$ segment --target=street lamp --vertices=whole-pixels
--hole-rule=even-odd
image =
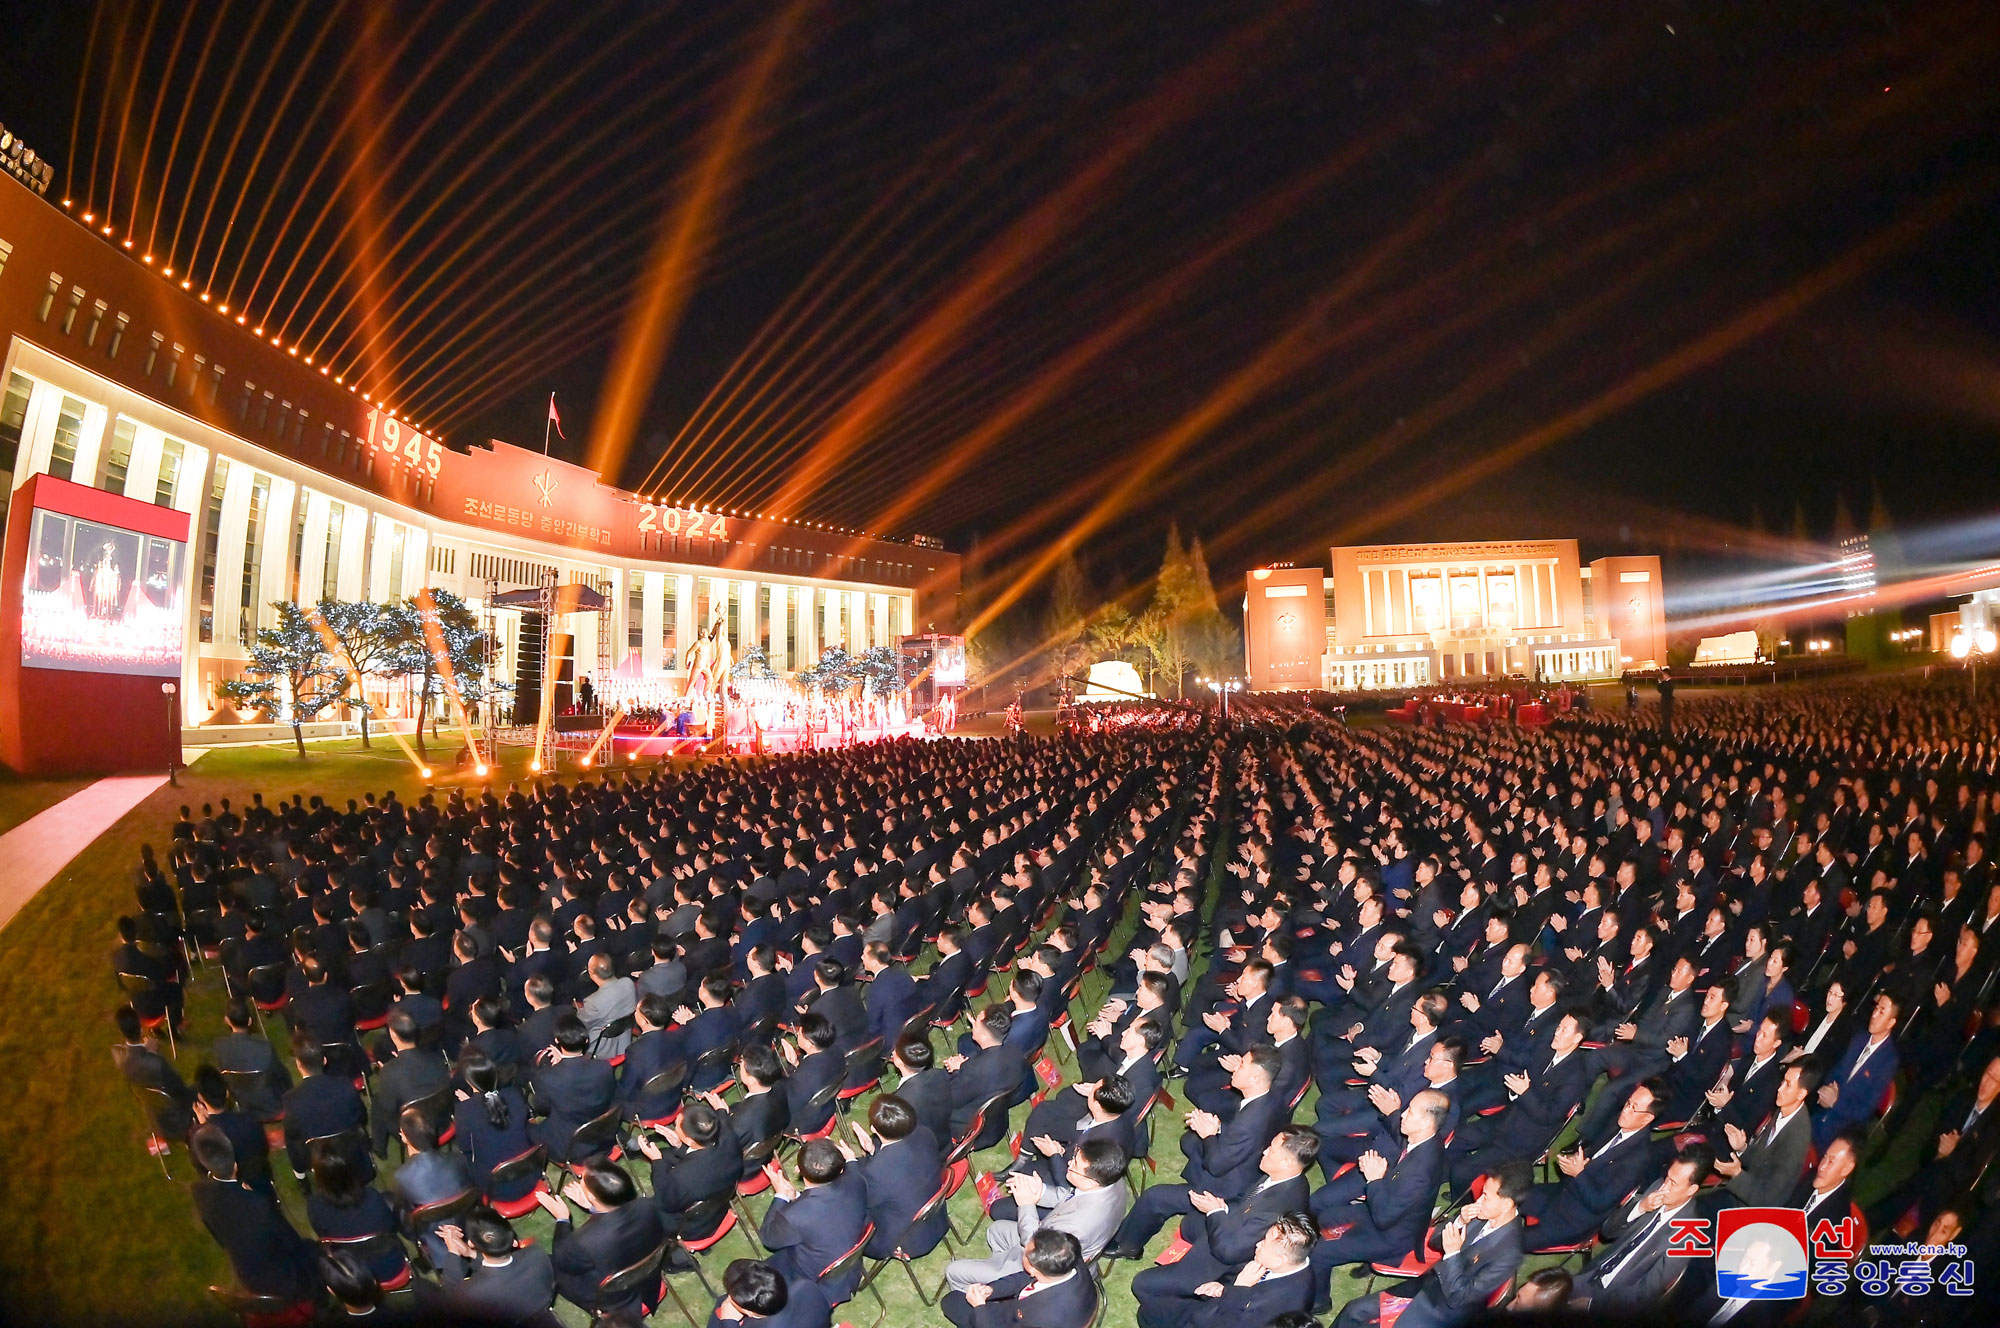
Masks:
[[[1981,657],[1994,653],[2000,646],[2000,637],[1991,627],[1968,632],[1962,630],[1955,634],[1950,644],[1950,652],[1954,658],[1969,663],[1969,697],[1976,697],[1978,664]]]
[[[177,684],[171,681],[161,683],[161,691],[166,698],[170,740],[168,778],[170,786],[177,786],[176,767],[180,741],[180,726],[176,712],[176,704]]]

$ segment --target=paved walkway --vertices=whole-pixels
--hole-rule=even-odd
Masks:
[[[56,877],[79,853],[167,781],[164,775],[111,777],[97,781],[0,836],[0,928],[4,928],[39,890]]]

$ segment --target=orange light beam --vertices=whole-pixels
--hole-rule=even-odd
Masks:
[[[234,115],[235,127],[216,173],[217,185],[211,188],[195,233],[196,250],[189,258],[186,268],[192,274],[218,198],[229,181],[229,170],[266,85],[280,61],[274,58],[264,61],[243,108]],[[307,10],[307,6],[300,5],[293,8],[272,49],[281,54],[289,44],[293,32]],[[205,284],[213,285],[222,259],[222,246],[227,237],[227,230],[217,239],[216,255],[209,265],[209,276]],[[239,204],[242,190],[235,190]]]
[[[306,610],[306,617],[322,640],[323,649],[338,661],[343,661],[362,704],[367,705],[363,672],[357,667],[351,655],[315,609]],[[416,771],[423,775],[428,767],[405,739],[390,727],[383,730],[400,746]]]
[[[138,44],[132,49],[133,67],[133,83],[127,90],[114,144],[110,182],[103,213],[108,221],[114,213],[121,165],[131,117],[136,102],[135,89],[144,72],[144,56],[150,45],[153,28],[163,6],[156,4],[150,10]],[[137,188],[135,184],[133,208],[135,220]]]
[[[196,98],[194,94],[199,88],[213,50],[216,36],[226,21],[231,0],[222,0],[204,38],[194,71],[189,82],[189,95],[182,98],[180,110],[176,119],[161,177],[162,191],[171,187],[173,167],[182,138],[189,112]],[[164,208],[156,205],[151,216],[146,250],[152,251],[157,241]],[[174,266],[170,254],[162,266],[169,268]]]
[[[645,492],[671,485],[681,457],[699,454],[710,430],[802,326],[807,326],[836,289],[880,244],[886,243],[920,203],[935,195],[953,175],[947,171],[921,168],[928,162],[920,162],[916,173],[925,186],[903,204],[894,218],[877,225],[878,219],[908,184],[908,175],[877,195],[866,211],[788,296],[719,378],[682,425],[637,488]],[[829,326],[839,321],[838,312],[816,325],[806,345],[826,334]],[[858,236],[862,242],[836,272],[828,270]],[[783,374],[805,348],[801,346],[776,371]],[[840,307],[848,307],[866,291],[853,292]],[[934,149],[926,155],[933,163],[940,152]]]
[[[71,122],[69,148],[63,167],[65,175],[64,186],[67,197],[77,193],[74,183],[77,173],[79,137],[86,92],[90,84],[94,55],[104,14],[108,6],[96,5],[91,8],[91,22],[77,83],[76,95]],[[86,210],[90,210],[90,203],[86,201]]]
[[[159,83],[156,89],[136,173],[133,212],[134,226],[128,228],[128,234],[135,230],[138,214],[138,193],[148,185],[147,168],[160,117],[160,110],[177,64],[196,5],[188,5],[176,30]],[[157,200],[152,209],[153,224],[156,230],[159,210]],[[146,252],[150,252],[151,243],[149,239]]]
[[[1703,368],[1842,286],[1941,223],[1973,197],[1989,191],[1994,180],[1989,173],[1976,186],[1968,185],[1934,198],[1836,259],[1774,294],[1756,302],[1719,327],[1702,334],[1577,407],[1441,475],[1422,488],[1392,500],[1344,524],[1331,542],[1344,545],[1512,466],[1551,445],[1567,439],[1693,371]]]
[[[928,371],[945,349],[956,342],[1071,226],[1134,157],[1168,129],[1197,113],[1208,97],[1208,85],[1233,72],[1246,47],[1260,40],[1289,14],[1290,6],[1276,6],[1248,33],[1221,46],[1187,75],[1178,77],[1149,96],[1112,137],[1110,145],[1005,231],[976,259],[968,278],[910,332],[874,377],[858,391],[841,414],[794,467],[769,504],[780,512],[798,509],[864,437]],[[732,569],[740,568],[749,551],[740,544],[725,562]]]
[[[801,0],[788,6],[773,24],[709,138],[678,206],[667,213],[642,277],[638,299],[629,310],[601,391],[603,405],[595,414],[587,454],[590,467],[615,484],[686,306],[714,239],[714,229],[731,196],[750,143],[756,115],[765,101],[807,8]]]
[[[588,769],[593,765],[599,751],[610,738],[618,723],[625,717],[626,709],[622,703],[614,712],[580,763],[583,768]],[[615,765],[615,748],[613,754]]]
[[[489,764],[478,744],[442,635],[435,598],[430,588],[425,586],[414,597],[420,609],[419,618],[426,644],[443,682],[471,752],[477,764]]]
[[[270,10],[270,0],[261,0],[240,42],[217,97],[217,110],[203,117],[204,128],[190,176],[189,189],[184,193],[168,249],[169,265],[181,266],[176,260],[181,234],[196,192],[202,186],[203,168],[217,127],[224,117],[219,109],[227,104],[245,60]],[[195,248],[185,267],[191,277],[200,245],[199,228],[193,241]],[[226,10],[218,14],[216,25],[220,26]],[[211,201],[216,190],[212,186],[209,190]]]

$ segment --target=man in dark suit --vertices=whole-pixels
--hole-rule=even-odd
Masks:
[[[1581,1104],[1600,1071],[1594,1059],[1582,1047],[1584,1028],[1582,1015],[1571,1010],[1560,1016],[1554,1027],[1549,1053],[1540,1066],[1508,1075],[1503,1083],[1512,1100],[1492,1115],[1475,1115],[1461,1122],[1448,1149],[1448,1176],[1455,1192],[1463,1192],[1477,1175],[1490,1172],[1509,1159],[1537,1157],[1546,1149]]]
[[[921,1258],[935,1249],[946,1231],[946,1212],[941,1206],[917,1226],[910,1225],[916,1214],[937,1191],[943,1178],[942,1155],[934,1135],[920,1125],[912,1105],[893,1094],[882,1094],[870,1105],[867,1132],[856,1126],[857,1136],[865,1143],[873,1142],[873,1150],[861,1156],[843,1145],[842,1149],[865,1184],[868,1219],[875,1229],[865,1252],[872,1259],[889,1259],[899,1249],[912,1258]]]
[[[618,1068],[619,1100],[629,1116],[643,1122],[665,1120],[677,1109],[688,1078],[684,1042],[680,1029],[669,1027],[671,1013],[665,997],[650,993],[639,1000],[634,1012],[634,1035]],[[649,1090],[648,1086],[659,1076],[666,1076],[663,1085]]]
[[[1580,1308],[1635,1316],[1645,1313],[1663,1299],[1687,1265],[1685,1260],[1669,1256],[1675,1218],[1696,1215],[1693,1205],[1699,1187],[1713,1163],[1713,1153],[1704,1143],[1693,1143],[1680,1151],[1668,1168],[1665,1178],[1608,1221],[1603,1233],[1612,1243],[1573,1280],[1572,1303]]]
[[[364,1177],[374,1176],[374,1166],[366,1136],[367,1109],[350,1079],[327,1073],[321,1048],[299,1032],[292,1037],[292,1051],[299,1082],[283,1096],[284,1132],[288,1156],[295,1175],[304,1178],[310,1166],[310,1140],[337,1135],[346,1138],[350,1164]]]
[[[1445,1094],[1432,1088],[1419,1093],[1400,1112],[1395,1131],[1380,1131],[1376,1148],[1362,1154],[1354,1170],[1337,1176],[1312,1195],[1312,1214],[1326,1238],[1313,1249],[1312,1258],[1316,1313],[1330,1307],[1329,1292],[1332,1269],[1351,1263],[1398,1260],[1414,1254],[1422,1238],[1443,1171],[1442,1139],[1437,1136],[1450,1106]]]
[[[878,942],[865,947],[861,969],[866,978],[865,1002],[870,1038],[880,1038],[885,1048],[894,1044],[908,1021],[924,1002],[918,983],[904,967],[896,963],[888,946]]]
[[[954,1107],[952,1077],[947,1070],[935,1064],[935,1051],[926,1029],[911,1031],[893,1044],[890,1065],[899,1076],[894,1092],[916,1111],[919,1124],[930,1131],[942,1148],[957,1142],[951,1132],[951,1121]]]
[[[1820,1079],[1818,1059],[1807,1055],[1785,1067],[1770,1120],[1753,1135],[1732,1123],[1722,1127],[1732,1157],[1715,1161],[1715,1170],[1727,1179],[1726,1190],[1731,1199],[1746,1206],[1775,1206],[1793,1190],[1803,1171],[1811,1141],[1811,1123],[1805,1107]]]
[[[193,1123],[191,1108],[194,1096],[171,1061],[157,1051],[157,1045],[146,1034],[137,1011],[130,1004],[119,1007],[114,1017],[123,1043],[113,1048],[113,1057],[126,1081],[141,1092],[155,1134],[168,1141],[184,1138]]]
[[[687,1103],[676,1122],[659,1129],[668,1146],[664,1149],[642,1134],[635,1137],[635,1148],[651,1162],[652,1195],[666,1233],[684,1242],[701,1241],[714,1234],[727,1215],[726,1203],[718,1206],[699,1228],[687,1224],[688,1213],[699,1204],[718,1199],[727,1200],[743,1176],[742,1149],[721,1115],[707,1102],[697,1100]],[[692,1261],[677,1247],[670,1259],[669,1272],[693,1271]]]
[[[1304,1311],[1314,1295],[1311,1258],[1318,1236],[1308,1215],[1296,1212],[1272,1223],[1256,1246],[1254,1258],[1232,1277],[1203,1283],[1187,1295],[1171,1295],[1140,1302],[1137,1318],[1140,1328],[1231,1328],[1269,1324],[1280,1316]]]
[[[289,1306],[316,1305],[321,1293],[313,1250],[288,1221],[271,1192],[245,1184],[238,1178],[234,1152],[221,1130],[211,1123],[197,1127],[190,1137],[190,1151],[204,1178],[193,1182],[192,1195],[200,1219],[228,1257],[236,1282],[248,1293],[276,1298]]]
[[[393,1011],[388,1017],[387,1029],[393,1052],[377,1071],[371,1094],[371,1144],[377,1156],[385,1156],[390,1138],[395,1134],[402,1111],[410,1104],[441,1093],[446,1094],[444,1105],[433,1112],[434,1120],[448,1119],[452,1108],[449,1093],[451,1085],[450,1070],[438,1050],[418,1047],[419,1032],[414,1018],[406,1011]]]
[[[805,1014],[793,1039],[780,1044],[780,1050],[791,1065],[784,1084],[792,1128],[801,1135],[816,1134],[825,1128],[835,1112],[835,1095],[844,1081],[845,1059],[836,1044],[837,1032],[832,1022],[815,1009]]]
[[[1856,1033],[1819,1088],[1817,1100],[1821,1109],[1814,1121],[1814,1140],[1823,1150],[1839,1132],[1872,1119],[1895,1078],[1899,1058],[1893,1036],[1903,1009],[1897,996],[1887,992],[1876,995],[1865,1029]]]
[[[1089,1328],[1096,1315],[1099,1292],[1076,1238],[1067,1232],[1046,1229],[1035,1232],[1022,1251],[1022,1270],[990,1284],[975,1283],[964,1291],[950,1291],[940,1303],[940,1309],[954,1328]]]
[[[1374,1328],[1396,1302],[1402,1302],[1398,1324],[1411,1328],[1455,1328],[1478,1317],[1496,1292],[1510,1284],[1525,1255],[1525,1241],[1517,1203],[1533,1185],[1533,1169],[1526,1160],[1513,1160],[1486,1174],[1479,1192],[1453,1221],[1439,1229],[1431,1242],[1444,1256],[1419,1277],[1376,1295],[1360,1295],[1343,1307],[1334,1328]]]
[[[194,1118],[197,1125],[210,1124],[220,1130],[228,1141],[235,1157],[237,1179],[253,1187],[274,1193],[268,1139],[264,1124],[254,1115],[244,1110],[231,1108],[229,1090],[221,1075],[212,1065],[202,1065],[195,1076]]]
[[[1143,1302],[1149,1298],[1192,1295],[1196,1288],[1211,1281],[1226,1281],[1254,1259],[1256,1247],[1273,1223],[1289,1213],[1308,1211],[1310,1189],[1305,1174],[1318,1155],[1318,1140],[1311,1130],[1288,1125],[1278,1131],[1260,1158],[1261,1179],[1253,1189],[1231,1202],[1209,1193],[1190,1196],[1194,1212],[1181,1220],[1180,1237],[1191,1247],[1178,1261],[1142,1270],[1133,1280],[1133,1292]]]
[[[662,1244],[666,1236],[656,1205],[642,1199],[630,1174],[616,1165],[591,1165],[583,1177],[565,1183],[561,1197],[544,1190],[536,1192],[537,1200],[556,1222],[549,1250],[559,1294],[590,1315],[635,1308],[649,1316],[664,1294],[658,1277],[607,1302],[599,1297],[599,1283],[614,1273],[631,1266]],[[592,1215],[580,1225],[572,1227],[572,1203]]]
[[[821,1275],[857,1245],[868,1222],[865,1184],[859,1175],[848,1175],[842,1151],[828,1140],[808,1141],[799,1151],[798,1164],[802,1185],[796,1186],[773,1164],[766,1167],[775,1197],[765,1216],[759,1235],[774,1266],[789,1280],[817,1281],[830,1303],[837,1306],[852,1297],[862,1273],[858,1264],[830,1282]]]
[[[1655,1104],[1665,1091],[1656,1079],[1638,1085],[1627,1097],[1609,1136],[1586,1140],[1555,1159],[1564,1179],[1556,1184],[1537,1184],[1521,1204],[1524,1214],[1537,1220],[1529,1236],[1531,1248],[1541,1250],[1573,1245],[1589,1240],[1603,1223],[1653,1172],[1650,1140]]]
[[[611,1064],[588,1056],[590,1038],[584,1023],[573,1010],[565,1010],[555,1023],[555,1041],[530,1079],[533,1097],[546,1117],[530,1125],[530,1137],[548,1150],[549,1159],[559,1162],[577,1161],[572,1152],[573,1137],[581,1126],[611,1110],[617,1099],[616,1073]]]
[[[518,1328],[558,1328],[559,1322],[551,1311],[556,1292],[554,1267],[546,1247],[521,1244],[509,1223],[494,1215],[475,1210],[460,1223],[440,1227],[440,1237],[463,1266],[440,1270],[439,1316],[448,1322],[514,1326]]]
[[[1139,1198],[1121,1226],[1116,1242],[1122,1256],[1136,1257],[1171,1216],[1196,1212],[1191,1195],[1205,1192],[1229,1200],[1249,1192],[1260,1180],[1260,1160],[1268,1143],[1285,1119],[1284,1107],[1269,1090],[1280,1061],[1277,1050],[1265,1043],[1248,1050],[1231,1077],[1243,1100],[1228,1120],[1198,1109],[1189,1113],[1180,1144],[1185,1157],[1182,1183],[1150,1186]]]
[[[1030,1112],[1021,1134],[1021,1149],[1010,1172],[1036,1170],[1050,1186],[1059,1184],[1066,1165],[1063,1158],[1087,1140],[1101,1138],[1114,1142],[1130,1157],[1134,1144],[1132,1085],[1124,1076],[1115,1074],[1097,1081],[1071,1084],[1066,1091],[1056,1092]]]
[[[983,1103],[998,1095],[1010,1102],[1017,1090],[1025,1067],[1019,1049],[1009,1044],[1007,1034],[1014,1018],[1005,1006],[995,1004],[984,1009],[974,1018],[972,1035],[976,1049],[971,1055],[958,1054],[945,1058],[944,1067],[950,1074],[952,1109],[949,1128],[953,1141],[964,1137],[971,1127],[973,1115]],[[1008,1124],[1004,1110],[989,1112],[975,1148],[988,1147],[1004,1135]]]
[[[1609,1042],[1600,1055],[1607,1069],[1620,1072],[1589,1107],[1578,1129],[1586,1137],[1599,1137],[1609,1126],[1631,1085],[1668,1072],[1674,1062],[1672,1047],[1696,1033],[1699,1019],[1699,1000],[1691,993],[1696,975],[1692,963],[1683,957],[1672,964],[1666,984],[1653,992],[1635,1018],[1617,1022],[1599,1032],[1609,1032]],[[1666,1094],[1655,1103],[1655,1115],[1665,1120]]]
[[[1928,1148],[1925,1161],[1909,1178],[1871,1208],[1868,1215],[1872,1229],[1885,1231],[1914,1213],[1917,1230],[1927,1228],[1932,1219],[1961,1194],[1970,1191],[2000,1151],[2000,1056],[1988,1060],[1977,1083],[1948,1098],[1935,1124],[1938,1132]]]
[[[691,1070],[702,1056],[718,1047],[735,1044],[741,1031],[736,1014],[730,1003],[730,985],[727,976],[712,974],[703,979],[698,989],[699,1010],[686,1006],[677,1008],[676,1017],[682,1024],[683,1048]],[[725,1062],[693,1075],[693,1087],[698,1090],[712,1089],[729,1077],[729,1067]]]
[[[729,1130],[745,1149],[775,1138],[786,1130],[790,1123],[789,1106],[784,1087],[782,1065],[775,1050],[762,1044],[754,1043],[742,1050],[736,1064],[736,1076],[742,1093],[734,1106],[724,1104],[720,1096],[711,1092],[705,1096],[710,1103],[727,1112]]]
[[[737,1259],[730,1263],[723,1277],[724,1292],[708,1322],[708,1328],[738,1328],[746,1323],[761,1328],[827,1328],[831,1321],[831,1309],[816,1285],[808,1281],[788,1280],[767,1260]]]
[[[240,1107],[261,1119],[273,1120],[282,1113],[281,1097],[293,1082],[270,1040],[258,1030],[246,1001],[233,997],[225,1004],[224,1019],[227,1032],[211,1045],[211,1058],[218,1070],[222,1071]]]
[[[407,1158],[392,1176],[391,1189],[405,1226],[424,1248],[434,1267],[443,1267],[454,1260],[433,1223],[412,1220],[418,1209],[477,1190],[465,1157],[454,1147],[440,1146],[438,1125],[424,1112],[412,1106],[399,1113],[398,1130]]]

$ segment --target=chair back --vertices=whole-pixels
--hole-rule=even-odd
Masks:
[[[117,975],[119,985],[122,991],[129,995],[150,995],[158,989],[154,980],[146,976],[120,971]]]
[[[484,1200],[477,1190],[467,1190],[453,1196],[418,1206],[409,1213],[409,1225],[412,1230],[423,1231],[432,1227],[461,1219]]]
[[[594,1058],[602,1045],[630,1034],[634,1027],[634,1016],[626,1015],[612,1019],[601,1028],[593,1039],[591,1046],[591,1054]]]
[[[547,1169],[546,1149],[540,1145],[535,1145],[526,1151],[496,1164],[489,1173],[488,1190],[494,1190],[505,1184],[522,1179],[530,1175],[539,1175]]]
[[[626,1299],[658,1279],[670,1242],[663,1242],[635,1262],[600,1279],[597,1290],[597,1300],[599,1305]]]
[[[874,1037],[847,1052],[844,1061],[843,1087],[853,1088],[871,1078],[869,1067],[880,1059],[884,1043],[883,1037]]]
[[[777,1150],[785,1138],[783,1134],[777,1134],[755,1142],[743,1148],[742,1156],[745,1175],[750,1175],[758,1171],[775,1157]]]
[[[816,1280],[821,1283],[837,1280],[855,1270],[860,1261],[863,1250],[874,1234],[874,1225],[872,1221],[865,1224],[859,1237],[852,1247],[819,1273]]]
[[[392,1229],[346,1237],[319,1236],[319,1244],[328,1252],[345,1252],[365,1265],[372,1263],[373,1259],[393,1247],[397,1253],[407,1258],[400,1239]]]
[[[658,1096],[677,1092],[688,1079],[689,1067],[686,1061],[678,1060],[668,1064],[645,1080],[640,1086],[639,1093],[643,1096]]]
[[[775,1039],[778,1027],[778,1017],[774,1014],[767,1014],[753,1021],[742,1030],[739,1040],[740,1046],[747,1047],[754,1044],[771,1045]]]
[[[570,1160],[576,1161],[608,1153],[616,1141],[621,1122],[620,1107],[615,1103],[609,1110],[579,1127],[572,1136],[569,1150]]]
[[[392,1002],[391,990],[388,982],[382,981],[361,984],[350,989],[349,996],[356,1023],[371,1022],[386,1018]]]
[[[705,1071],[731,1065],[738,1054],[738,1045],[732,1041],[710,1049],[701,1053],[694,1062],[693,1073],[697,1078]]]
[[[224,1070],[220,1072],[233,1098],[248,1111],[250,1103],[277,1102],[278,1096],[269,1069],[251,1070]]]

